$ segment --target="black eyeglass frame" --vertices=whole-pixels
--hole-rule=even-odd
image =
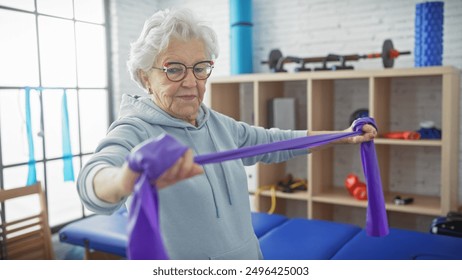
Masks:
[[[210,60],[203,60],[205,61],[200,61],[191,66],[187,66],[184,64],[180,62],[166,62],[162,68],[156,67],[150,67],[153,69],[159,70],[163,71],[166,75],[167,79],[173,82],[177,82],[181,81],[185,79],[187,75],[188,69],[192,69],[193,74],[196,79],[201,80],[205,80],[209,78],[214,68],[214,61]],[[168,74],[168,67],[172,65],[181,65],[186,69],[183,73],[183,76],[179,79],[171,79]],[[196,72],[195,74],[194,68],[201,63],[206,63],[210,64],[210,71],[207,76],[207,77],[203,78],[197,77]]]

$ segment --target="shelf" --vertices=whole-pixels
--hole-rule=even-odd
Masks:
[[[451,66],[442,66],[440,67],[405,68],[395,69],[391,68],[387,69],[351,70],[333,71],[299,72],[295,73],[269,73],[247,74],[228,76],[214,76],[210,78],[210,81],[215,84],[228,83],[237,83],[261,81],[289,81],[307,79],[307,78],[320,80],[327,79],[331,80],[336,79],[376,78],[414,77],[419,76],[440,76],[444,74],[452,74],[460,71],[456,68]]]
[[[357,200],[350,196],[346,189],[338,188],[334,188],[330,191],[323,191],[322,193],[315,195],[312,196],[312,201],[314,202],[318,202],[348,206],[363,207],[367,207],[367,201],[363,201]]]
[[[386,209],[389,211],[403,212],[407,213],[420,214],[434,216],[445,215],[442,210],[440,206],[440,198],[438,197],[425,196],[413,194],[393,193],[385,193]],[[410,197],[414,198],[414,202],[412,204],[404,205],[397,205],[391,202],[397,194],[403,197]]]
[[[295,200],[300,200],[307,201],[308,197],[308,195],[306,191],[300,191],[292,193],[287,193],[279,191],[276,191],[276,198],[281,198]],[[260,196],[266,197],[270,197],[272,196],[272,192],[269,190],[265,190],[261,192],[260,191]],[[256,193],[250,193],[254,195]]]
[[[443,214],[440,205],[439,197],[434,197],[411,194],[407,194],[390,192],[385,192],[384,197],[387,211],[392,211],[428,215],[437,216]],[[337,205],[360,207],[367,208],[367,201],[363,201],[357,200],[351,196],[349,194],[346,189],[336,187],[329,191],[325,191],[322,193],[317,195],[313,195],[312,200],[314,202],[318,202]],[[396,205],[392,202],[395,196],[406,197],[413,197],[415,201],[411,204],[405,205]]]
[[[404,140],[378,137],[374,140],[381,176],[387,212],[403,219],[399,213],[407,214],[416,220],[413,226],[420,227],[418,216],[439,216],[459,209],[459,140],[460,70],[451,66],[434,67],[303,72],[293,73],[266,73],[235,75],[224,77],[212,77],[207,84],[212,108],[233,118],[261,127],[269,127],[267,102],[274,98],[296,96],[298,129],[317,131],[342,129],[355,108],[367,108],[377,124],[380,133],[415,127],[420,120],[432,119],[443,132],[442,139]],[[274,213],[328,220],[346,219],[350,222],[357,222],[350,212],[366,209],[367,202],[354,199],[341,185],[345,174],[351,171],[360,172],[361,162],[354,149],[321,149],[307,156],[307,165],[296,171],[308,179],[309,191],[290,193],[276,192],[276,198],[281,200]],[[286,163],[259,165],[257,180],[261,186],[271,184],[292,170]],[[396,195],[414,198],[414,203],[407,205],[394,205],[393,200]],[[271,191],[264,190],[256,201],[266,207],[270,205]],[[390,226],[401,225],[406,222],[394,220]],[[246,113],[242,112],[241,104],[248,104]],[[346,214],[335,211],[338,204]],[[405,190],[409,194],[399,193],[391,190]],[[427,193],[432,195],[418,195]]]
[[[414,146],[432,146],[441,147],[442,145],[442,141],[440,140],[406,140],[392,139],[380,138],[376,138],[375,140],[374,138],[374,143],[378,145],[393,145]]]

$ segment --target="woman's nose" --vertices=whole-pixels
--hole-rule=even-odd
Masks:
[[[183,81],[183,86],[192,87],[192,86],[196,86],[197,82],[197,80],[193,73],[194,70],[192,69],[187,69],[186,76]]]

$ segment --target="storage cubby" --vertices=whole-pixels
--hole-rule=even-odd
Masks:
[[[210,78],[208,86],[212,108],[234,118],[251,124],[268,128],[268,101],[274,98],[295,97],[297,128],[315,131],[342,130],[349,126],[349,118],[356,109],[367,109],[370,116],[374,117],[379,128],[379,138],[374,140],[377,153],[386,205],[391,227],[421,229],[434,217],[458,210],[459,130],[459,111],[460,71],[452,66],[438,67],[373,70],[360,70],[289,73],[253,74]],[[256,185],[263,186],[275,184],[289,172],[308,180],[308,190],[291,193],[276,192],[276,212],[292,217],[297,216],[354,223],[363,226],[367,201],[359,201],[350,196],[343,184],[348,172],[356,173],[363,181],[359,145],[335,145],[287,162],[278,164],[256,164]],[[442,131],[442,138],[429,140],[402,140],[380,137],[386,132],[418,130],[420,121],[432,120]],[[257,207],[262,212],[269,210],[272,202],[270,190],[260,192]],[[406,205],[397,205],[392,202],[396,195],[414,197],[414,203]],[[241,107],[246,106],[244,115]]]

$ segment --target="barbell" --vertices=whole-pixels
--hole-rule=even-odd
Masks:
[[[401,55],[408,55],[412,53],[409,51],[405,51],[401,52],[395,49],[392,40],[388,39],[383,42],[381,53],[374,53],[362,55],[356,54],[343,55],[331,54],[320,57],[308,57],[304,58],[292,56],[284,57],[282,53],[279,49],[274,49],[270,51],[268,60],[260,62],[263,64],[268,64],[271,71],[274,72],[287,72],[283,67],[284,64],[289,63],[296,63],[300,64],[300,67],[296,68],[296,71],[311,71],[311,69],[305,67],[305,64],[310,63],[323,63],[322,68],[315,68],[315,70],[330,70],[353,69],[353,67],[345,64],[346,61],[356,61],[363,59],[382,58],[383,66],[386,68],[392,68],[394,64],[394,60]],[[327,67],[327,62],[339,62],[342,64],[331,67]]]

